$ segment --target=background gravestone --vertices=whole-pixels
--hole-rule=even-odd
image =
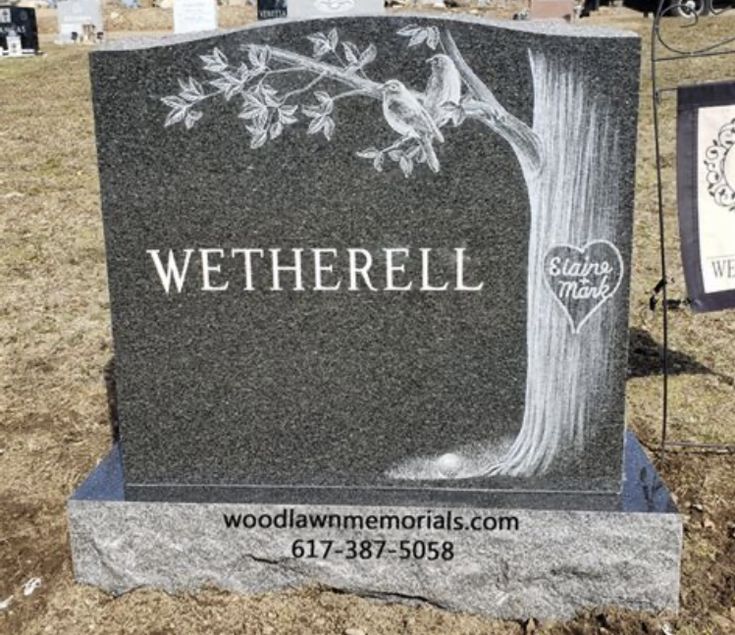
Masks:
[[[58,36],[56,40],[60,43],[68,43],[81,40],[85,33],[92,32],[96,37],[97,33],[104,32],[104,23],[101,0],[60,0],[57,5]]]
[[[259,20],[279,18],[283,18],[287,17],[287,0],[257,0],[257,16]]]
[[[8,35],[14,33],[20,37],[22,51],[37,52],[39,48],[36,17],[35,10],[31,8],[8,6],[0,6],[0,49],[7,51],[8,47],[7,40]]]
[[[621,482],[630,240],[635,139],[638,41],[632,37],[556,36],[491,28],[461,21],[363,19],[287,23],[174,45],[93,54],[92,68],[123,447],[129,497],[199,499],[212,496],[323,500],[341,493],[371,499],[385,488],[403,503],[477,494],[477,500],[503,500],[502,492],[593,491],[614,504]],[[335,249],[332,279],[345,281],[338,292],[314,291],[313,273],[303,292],[292,287],[271,291],[268,249],[282,248],[282,262],[293,262],[292,248],[305,249],[304,268],[313,271],[311,248]],[[385,279],[386,249],[407,249],[401,282],[416,280],[411,291],[348,290],[348,248],[370,251],[377,277]],[[430,249],[430,278],[436,286],[455,277],[459,248],[467,286],[482,284],[480,291],[420,291],[421,249]],[[185,284],[166,293],[155,262],[183,264],[187,249],[194,250]],[[265,249],[265,258],[256,257],[254,290],[244,291],[242,248]],[[229,285],[225,291],[203,290],[201,251],[212,248],[213,286]],[[423,116],[417,130],[400,122],[404,117]],[[603,71],[596,62],[605,50],[611,61]]]
[[[574,14],[574,9],[575,3],[571,0],[532,0],[530,8],[530,18],[535,20],[540,19],[552,19],[557,18],[571,21]]]
[[[174,0],[173,7],[174,33],[183,33],[199,31],[216,30],[218,26],[217,15],[218,12],[216,0]]]
[[[354,15],[379,14],[384,12],[384,0],[302,0],[298,1],[292,0],[288,5],[288,17],[297,19],[304,18],[327,18]]]

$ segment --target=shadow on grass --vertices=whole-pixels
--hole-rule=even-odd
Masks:
[[[638,328],[630,328],[628,371],[628,378],[638,378],[662,374],[662,344],[653,339],[649,332]],[[669,376],[678,375],[710,375],[729,385],[735,385],[735,379],[730,376],[715,372],[686,353],[669,348],[668,355],[668,372]]]

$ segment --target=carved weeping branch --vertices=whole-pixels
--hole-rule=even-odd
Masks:
[[[539,170],[542,164],[542,154],[540,138],[526,124],[506,110],[498,101],[484,82],[480,80],[464,59],[459,50],[449,30],[445,30],[442,40],[447,54],[451,57],[474,98],[462,104],[467,116],[477,119],[508,142],[516,153],[522,165],[534,171]]]
[[[323,75],[359,90],[368,96],[377,99],[382,99],[381,90],[382,84],[360,76],[343,68],[317,60],[307,56],[280,49],[273,48],[269,50],[271,59],[277,60],[294,67],[319,75]],[[249,49],[252,45],[245,45],[245,50]]]
[[[461,54],[449,30],[442,35],[437,27],[412,27],[401,29],[397,34],[411,37],[410,47],[426,42],[432,52],[440,44],[467,91],[460,101],[458,96],[443,104],[433,102],[438,94],[427,85],[426,92],[414,90],[393,79],[379,83],[368,78],[363,69],[375,58],[376,50],[372,44],[362,52],[351,42],[343,42],[347,63],[337,53],[338,36],[335,28],[327,35],[320,33],[308,37],[315,46],[315,54],[309,56],[282,49],[250,43],[241,47],[247,53],[251,64],[231,65],[223,53],[215,48],[210,55],[201,56],[206,71],[214,74],[215,78],[202,83],[191,78],[186,82],[180,80],[181,92],[161,99],[171,110],[165,122],[166,127],[181,122],[189,129],[202,117],[201,104],[220,94],[228,101],[238,94],[244,102],[239,117],[247,121],[246,128],[251,136],[250,147],[255,149],[280,136],[285,128],[298,122],[300,114],[311,119],[307,134],[322,132],[330,139],[336,123],[332,116],[335,101],[348,96],[362,95],[386,104],[404,101],[403,107],[419,111],[427,107],[423,121],[428,117],[432,125],[417,128],[410,135],[414,147],[404,149],[405,139],[382,150],[372,147],[357,153],[359,157],[373,159],[374,168],[381,171],[385,155],[398,163],[407,178],[411,174],[414,162],[427,163],[432,170],[438,171],[439,164],[433,151],[432,140],[444,141],[437,128],[451,120],[458,126],[464,118],[475,119],[506,140],[513,149],[527,178],[540,171],[543,161],[539,138],[531,128],[504,108],[487,85],[475,74]],[[278,75],[293,74],[309,74],[314,77],[305,85],[282,94],[266,79]],[[319,89],[314,91],[315,105],[291,103],[292,98],[315,88],[325,79],[345,85],[349,90],[336,96]],[[404,137],[406,123],[386,114],[386,122]],[[392,85],[404,96],[388,96],[385,89]],[[326,62],[322,57],[331,52],[341,64]],[[277,62],[278,68],[268,67],[269,60]],[[204,85],[216,88],[214,92],[205,90]],[[446,110],[446,115],[436,114],[435,110]]]
[[[510,113],[500,104],[486,84],[480,80],[464,59],[449,31],[445,30],[443,41],[445,49],[454,62],[474,98],[464,102],[463,107],[467,117],[479,120],[494,132],[506,139],[516,152],[522,164],[534,171],[539,170],[542,163],[540,140],[537,135],[522,121]],[[326,76],[359,90],[367,96],[380,100],[382,96],[381,90],[382,84],[357,75],[336,66],[319,61],[303,55],[279,49],[271,49],[271,58],[316,74]]]

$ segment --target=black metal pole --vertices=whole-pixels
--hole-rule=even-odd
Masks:
[[[653,116],[656,170],[659,236],[662,289],[663,340],[661,356],[662,374],[662,424],[660,448],[660,456],[662,463],[665,459],[668,422],[668,309],[667,276],[663,191],[661,172],[661,158],[658,108],[660,97],[657,89],[656,62],[656,43],[658,39],[660,21],[667,0],[660,0],[653,22],[651,38],[651,71]]]

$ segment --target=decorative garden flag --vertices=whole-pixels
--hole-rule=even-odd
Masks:
[[[688,293],[695,311],[710,311],[735,307],[735,81],[691,86],[683,86],[678,88],[678,202],[682,256]]]

